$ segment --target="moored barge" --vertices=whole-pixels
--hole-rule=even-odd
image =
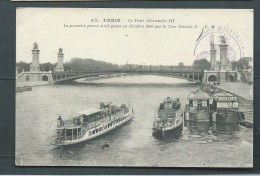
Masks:
[[[210,111],[210,101],[211,97],[208,93],[204,92],[199,89],[196,91],[192,92],[188,95],[189,105],[188,103],[185,107],[185,120],[190,121],[196,122],[197,121],[210,121],[211,114]]]
[[[238,105],[237,97],[229,93],[225,92],[219,92],[221,93],[216,93],[212,95],[213,99],[213,104],[211,105],[212,117],[212,121],[218,123],[227,123],[225,124],[232,123],[239,123],[239,122],[241,119],[241,114],[238,110],[239,106]]]

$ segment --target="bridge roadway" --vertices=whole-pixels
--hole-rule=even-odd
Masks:
[[[91,77],[98,78],[102,78],[102,77],[106,78],[109,77],[113,77],[120,74],[136,74],[151,75],[155,75],[172,77],[189,80],[190,81],[198,82],[202,82],[203,76],[203,72],[194,70],[184,71],[186,70],[170,71],[132,71],[126,70],[128,71],[117,71],[97,72],[53,72],[53,79],[54,83],[59,83],[70,82],[77,79]]]

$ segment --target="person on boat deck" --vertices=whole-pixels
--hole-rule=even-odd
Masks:
[[[62,119],[60,115],[58,119],[60,122],[60,126],[63,126],[64,124]]]
[[[80,125],[81,123],[81,122],[80,118],[77,118],[76,121],[76,125]]]

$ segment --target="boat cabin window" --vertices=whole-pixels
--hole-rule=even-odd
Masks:
[[[172,107],[172,103],[171,102],[167,102],[166,104],[165,102],[165,109],[171,109]]]
[[[199,109],[206,109],[209,105],[209,100],[192,100],[194,101],[190,101],[190,107],[197,107]]]
[[[204,107],[208,106],[208,101],[204,100],[203,102],[202,100],[202,106]]]
[[[100,119],[101,117],[101,112],[99,112],[89,115],[82,114],[84,115],[82,115],[83,117],[84,122],[93,122]]]
[[[169,115],[169,118],[174,118],[174,115]]]
[[[193,105],[193,100],[189,100],[189,104],[191,108]]]

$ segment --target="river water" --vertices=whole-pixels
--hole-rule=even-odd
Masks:
[[[184,80],[175,78],[149,75],[138,76],[134,75],[92,81],[80,80],[71,84],[62,84],[33,87],[32,91],[24,92],[18,92],[16,95],[16,150],[17,164],[32,166],[149,166],[172,167],[251,167],[253,159],[253,148],[252,129],[234,125],[229,126],[218,124],[212,124],[205,122],[191,123],[185,122],[181,135],[165,137],[157,137],[152,134],[152,126],[155,115],[156,109],[159,105],[166,97],[179,98],[183,107],[188,103],[187,96],[190,91],[196,90],[198,86],[194,83]],[[98,107],[101,101],[107,102],[111,100],[114,104],[127,103],[131,104],[134,110],[134,120],[104,135],[92,140],[80,144],[59,148],[50,144],[56,138],[56,119],[60,113],[63,117],[73,115],[73,113],[93,107]],[[107,143],[109,147],[101,149]]]

